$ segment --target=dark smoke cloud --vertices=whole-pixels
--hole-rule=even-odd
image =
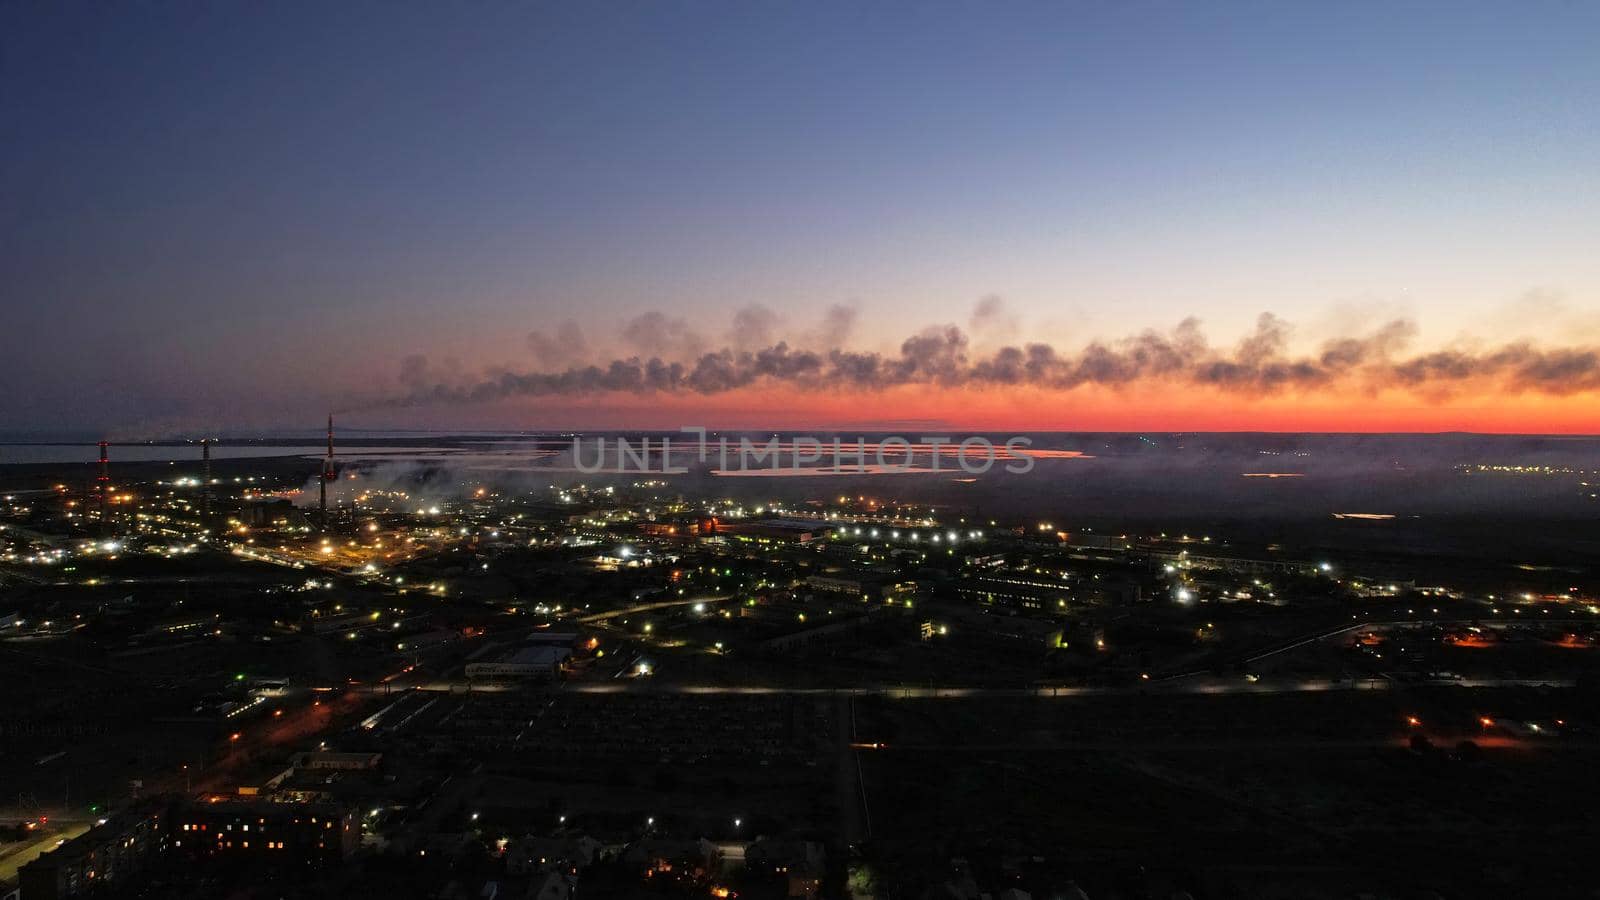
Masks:
[[[1009,346],[974,355],[966,332],[954,325],[928,327],[904,340],[896,353],[796,348],[781,340],[752,350],[734,346],[693,354],[684,363],[643,354],[592,365],[528,373],[502,370],[472,381],[434,370],[423,357],[406,358],[399,379],[406,393],[389,405],[476,402],[519,396],[576,396],[614,392],[716,395],[760,384],[819,389],[872,391],[907,385],[950,387],[1016,386],[1066,390],[1088,385],[1118,387],[1147,383],[1206,387],[1241,397],[1335,386],[1367,390],[1388,388],[1452,392],[1470,387],[1561,395],[1600,390],[1600,350],[1585,347],[1544,349],[1522,342],[1485,349],[1450,349],[1405,356],[1417,329],[1409,320],[1392,320],[1366,335],[1331,339],[1310,355],[1292,355],[1289,349],[1290,326],[1270,312],[1260,316],[1253,331],[1231,348],[1212,347],[1196,319],[1188,318],[1169,331],[1149,330],[1117,341],[1094,341],[1072,354],[1040,342]],[[654,312],[633,320],[624,333],[648,327],[660,341],[632,340],[637,345],[682,347],[687,327]],[[747,337],[771,330],[774,322],[755,314],[734,325]],[[841,332],[855,315],[830,312]]]
[[[553,336],[536,329],[527,334],[526,342],[530,352],[539,365],[549,368],[566,367],[582,361],[588,356],[588,345],[583,332],[575,322],[567,321],[560,324]]]
[[[640,315],[628,321],[621,330],[621,338],[626,345],[642,356],[651,357],[679,358],[696,356],[706,350],[706,342],[700,334],[693,330],[683,318],[670,316],[658,311],[652,311]]]
[[[435,364],[426,356],[419,354],[406,356],[401,362],[399,380],[403,387],[414,393],[431,391],[445,385],[458,386],[471,381],[463,373],[459,360],[447,357],[441,364]]]
[[[775,341],[780,322],[779,314],[768,308],[757,304],[740,309],[735,313],[728,337],[728,344],[736,350],[751,350],[772,345]]]
[[[1366,339],[1340,338],[1325,343],[1319,358],[1321,365],[1331,370],[1344,371],[1372,361],[1388,361],[1393,354],[1401,351],[1414,338],[1417,331],[1415,324],[1407,320],[1395,320],[1383,326]]]
[[[844,345],[853,334],[859,311],[855,304],[833,304],[826,310],[817,328],[806,336],[805,342],[808,346],[823,347],[839,347]]]
[[[1600,352],[1590,348],[1562,348],[1542,350],[1525,343],[1518,343],[1481,353],[1457,350],[1438,351],[1396,364],[1393,368],[1396,379],[1406,386],[1436,388],[1486,378],[1493,379],[1513,390],[1565,395],[1600,390]]]
[[[976,303],[969,321],[969,329],[972,334],[980,338],[998,342],[1008,340],[1015,336],[1019,330],[1019,319],[1009,312],[1003,298],[992,293],[983,297]]]

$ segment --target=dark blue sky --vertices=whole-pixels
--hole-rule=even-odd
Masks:
[[[350,393],[390,390],[402,356],[420,352],[470,368],[526,365],[525,333],[572,318],[604,352],[625,320],[652,309],[690,320],[714,344],[736,309],[761,303],[798,331],[830,303],[857,303],[861,346],[892,345],[911,324],[964,320],[978,296],[1000,293],[1032,336],[1072,340],[1173,323],[1194,313],[1228,336],[1268,308],[1320,332],[1379,310],[1417,316],[1431,342],[1492,330],[1528,291],[1542,292],[1580,324],[1599,306],[1600,4],[1442,3],[8,3],[0,8],[0,283],[4,426],[157,428],[192,422],[289,423]]]

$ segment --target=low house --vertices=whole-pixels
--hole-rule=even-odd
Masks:
[[[529,835],[512,842],[505,851],[506,872],[510,875],[520,875],[533,873],[581,869],[591,864],[598,857],[601,845],[594,839],[586,836],[568,837],[543,837]]]

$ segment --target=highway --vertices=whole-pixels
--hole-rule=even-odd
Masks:
[[[52,816],[50,828],[35,839],[10,847],[0,853],[0,882],[15,883],[20,868],[55,847],[88,831],[92,825],[92,821],[61,822]]]
[[[583,624],[592,624],[599,623],[618,617],[642,614],[658,610],[700,604],[713,604],[730,599],[731,595],[700,596],[692,599],[676,599],[646,603],[575,617],[572,621]]]
[[[1253,682],[1240,678],[1209,678],[1189,677],[1179,681],[1152,681],[1113,686],[1028,686],[1024,687],[893,685],[833,687],[674,684],[645,679],[592,682],[570,681],[562,684],[565,692],[581,694],[631,694],[760,696],[764,695],[881,697],[911,699],[948,699],[1020,697],[1063,698],[1129,695],[1181,695],[1282,694],[1338,691],[1382,691],[1420,687],[1496,688],[1501,687],[1573,687],[1574,678],[1519,679],[1515,678],[1464,678],[1445,681],[1398,681],[1380,678],[1264,680]],[[393,687],[395,691],[408,689],[445,693],[494,693],[539,690],[537,686],[515,683],[475,684],[466,680],[438,680]]]
[[[963,752],[1142,752],[1165,753],[1277,750],[1349,750],[1409,747],[1409,736],[1375,737],[1362,739],[1302,738],[1252,738],[1197,740],[1176,739],[1110,740],[1046,740],[1030,743],[925,743],[917,744],[885,743],[875,747],[863,748],[859,752],[936,752],[940,753]],[[1559,742],[1541,741],[1503,735],[1475,735],[1467,736],[1482,749],[1512,749],[1538,746],[1571,749],[1592,749],[1596,742],[1565,739]]]

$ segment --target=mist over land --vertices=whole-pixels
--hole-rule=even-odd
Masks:
[[[1016,474],[1000,459],[985,472],[964,471],[949,447],[974,434],[959,432],[712,432],[706,461],[699,459],[695,435],[675,432],[489,433],[360,432],[338,436],[336,452],[342,467],[372,484],[432,485],[444,494],[469,481],[514,490],[569,483],[661,478],[687,493],[800,498],[842,492],[891,492],[910,502],[969,507],[977,513],[1034,516],[1058,511],[1080,518],[1150,521],[1189,517],[1228,519],[1312,519],[1353,512],[1396,516],[1531,515],[1584,518],[1600,513],[1600,437],[1494,435],[982,433],[998,449],[1013,437],[1027,438],[1026,450],[1037,453],[1031,472]],[[214,459],[318,456],[323,450],[308,434],[221,440],[212,449]],[[93,463],[93,444],[0,444],[0,465]],[[901,437],[920,448],[907,473],[854,474],[856,441],[866,441],[866,460],[873,463],[879,441]],[[112,462],[197,462],[200,449],[190,441],[113,445]],[[796,439],[819,441],[824,459],[796,464]],[[630,457],[618,472],[618,440],[636,451],[647,446],[646,472]],[[776,454],[738,456],[741,438],[759,450],[776,436],[782,449]],[[573,463],[573,441],[579,441],[582,465],[593,469],[601,460],[597,445],[605,442],[605,472],[587,473]],[[937,437],[947,449],[934,472],[925,442]],[[718,470],[718,440],[728,441],[728,471]],[[840,471],[833,473],[832,440],[841,442]],[[670,472],[663,472],[662,442],[671,442]],[[885,452],[888,463],[904,464],[891,445]],[[967,462],[977,469],[984,459],[976,450]]]

